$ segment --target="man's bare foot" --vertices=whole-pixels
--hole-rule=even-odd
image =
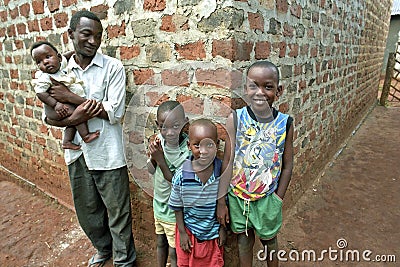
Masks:
[[[86,136],[82,137],[82,138],[85,143],[89,143],[99,137],[100,133],[100,131],[95,131],[97,132],[87,134]]]
[[[65,149],[78,150],[82,147],[79,145],[77,145],[73,143],[70,141],[64,141],[62,144],[62,148]]]

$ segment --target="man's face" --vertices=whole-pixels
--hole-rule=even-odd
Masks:
[[[75,31],[69,30],[69,36],[73,43],[74,47],[76,53],[85,57],[93,57],[96,53],[101,43],[103,29],[101,24],[97,21],[84,17],[82,17],[78,23]]]

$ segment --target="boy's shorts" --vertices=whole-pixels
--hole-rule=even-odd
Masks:
[[[155,219],[155,232],[158,236],[159,235],[165,234],[167,238],[168,243],[170,247],[175,248],[175,229],[176,223],[166,222],[160,220],[156,218]]]
[[[185,227],[186,232],[188,235],[192,245],[190,253],[187,253],[181,249],[180,244],[180,235],[178,230],[176,226],[176,246],[177,262],[177,266],[181,267],[198,266],[202,266],[223,267],[224,265],[223,252],[224,254],[224,246],[218,246],[218,238],[210,240],[199,241],[189,230]]]
[[[274,193],[255,201],[249,201],[239,198],[231,190],[228,195],[229,202],[230,224],[231,228],[234,233],[242,233],[247,232],[247,229],[253,229],[259,238],[263,240],[267,240],[275,237],[278,233],[282,224],[282,199]]]

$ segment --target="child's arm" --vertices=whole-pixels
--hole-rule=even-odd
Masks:
[[[278,186],[276,193],[281,199],[283,199],[285,195],[287,189],[292,175],[293,163],[293,139],[294,127],[292,122],[286,136],[284,149],[283,156],[282,168]]]
[[[190,253],[191,251],[192,244],[187,233],[186,232],[184,225],[184,221],[183,212],[182,210],[179,211],[175,210],[175,214],[177,227],[180,235],[180,246],[184,252]]]
[[[229,214],[225,199],[226,194],[227,194],[232,175],[233,167],[234,150],[235,144],[236,133],[235,131],[233,113],[231,113],[227,119],[226,125],[228,136],[225,145],[224,154],[224,158],[222,163],[221,174],[219,185],[217,205],[217,218],[220,224],[224,227],[226,227],[226,223],[229,223]]]
[[[51,97],[49,93],[46,91],[47,92],[37,93],[36,95],[43,103],[53,108],[60,117],[61,118],[68,116],[69,112],[68,106],[67,106],[62,103],[58,102],[55,98]]]

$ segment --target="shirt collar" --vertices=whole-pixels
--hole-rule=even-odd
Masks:
[[[96,53],[90,64],[88,65],[86,69],[88,68],[92,65],[96,65],[102,68],[104,65],[102,58],[102,54],[101,54],[98,52],[96,52]],[[76,62],[74,58],[75,53],[70,59],[68,63],[68,65],[71,69],[76,68],[81,68]]]

